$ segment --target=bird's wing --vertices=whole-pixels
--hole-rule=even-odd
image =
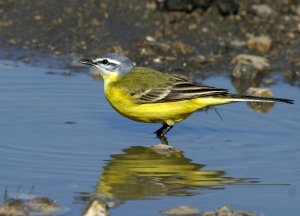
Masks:
[[[178,77],[163,73],[158,72],[147,68],[142,68],[143,73],[137,70],[132,72],[129,78],[124,78],[122,83],[123,88],[127,88],[126,90],[135,101],[140,104],[156,103],[167,102],[179,101],[202,97],[221,96],[228,94],[228,90],[224,89],[207,86]]]
[[[134,96],[137,102],[142,104],[149,103],[153,103],[168,102],[186,100],[202,97],[219,96],[228,94],[228,90],[206,86],[177,77],[174,76],[171,84],[165,86],[149,89],[146,90]]]

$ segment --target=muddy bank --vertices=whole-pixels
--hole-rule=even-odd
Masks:
[[[25,54],[20,56],[27,62],[31,62],[32,56],[44,54],[73,58],[91,56],[95,56],[105,52],[119,52],[130,56],[140,65],[150,65],[155,68],[167,71],[188,71],[199,76],[204,77],[214,73],[230,73],[232,69],[231,60],[238,54],[251,54],[266,57],[270,62],[270,72],[288,73],[288,80],[291,84],[300,77],[298,73],[300,66],[299,60],[300,54],[300,5],[297,0],[271,1],[266,0],[246,1],[238,1],[233,5],[227,4],[229,13],[223,13],[221,9],[227,1],[180,1],[183,5],[167,5],[168,1],[143,1],[133,0],[125,1],[93,0],[81,1],[77,0],[63,1],[54,0],[49,2],[29,0],[0,0],[0,44],[6,51],[2,53],[4,57],[16,58],[16,53],[9,48],[34,52],[36,53],[30,57]],[[260,41],[259,37],[263,37],[268,41]],[[192,6],[189,6],[190,2],[194,2]]]

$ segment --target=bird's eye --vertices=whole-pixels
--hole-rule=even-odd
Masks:
[[[106,59],[105,58],[102,62],[102,64],[108,64],[108,60]]]

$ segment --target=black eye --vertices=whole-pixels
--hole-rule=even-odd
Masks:
[[[108,60],[106,59],[105,58],[102,62],[102,64],[108,64]]]

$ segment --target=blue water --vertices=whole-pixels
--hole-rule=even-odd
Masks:
[[[87,203],[82,195],[89,197],[91,193],[111,200],[116,206],[110,209],[111,215],[158,215],[161,209],[170,208],[180,205],[188,205],[205,210],[211,210],[227,203],[234,208],[258,211],[266,215],[278,216],[285,215],[296,215],[300,208],[300,128],[299,89],[280,82],[270,88],[275,96],[296,99],[296,105],[278,104],[267,114],[259,114],[252,111],[246,104],[240,103],[218,107],[218,112],[223,116],[223,122],[213,110],[196,113],[182,123],[176,125],[168,135],[169,143],[183,151],[172,155],[160,155],[152,151],[150,147],[159,143],[152,133],[161,125],[140,123],[129,120],[116,113],[105,100],[102,81],[95,81],[85,73],[76,73],[72,76],[63,76],[64,69],[55,69],[56,75],[51,75],[45,72],[54,69],[36,67],[0,60],[0,192],[8,188],[9,192],[14,193],[20,185],[20,193],[26,193],[35,185],[34,194],[46,196],[56,200],[62,205],[72,210],[65,215],[79,215]],[[221,77],[214,77],[204,81],[206,84],[234,90],[227,78]]]

